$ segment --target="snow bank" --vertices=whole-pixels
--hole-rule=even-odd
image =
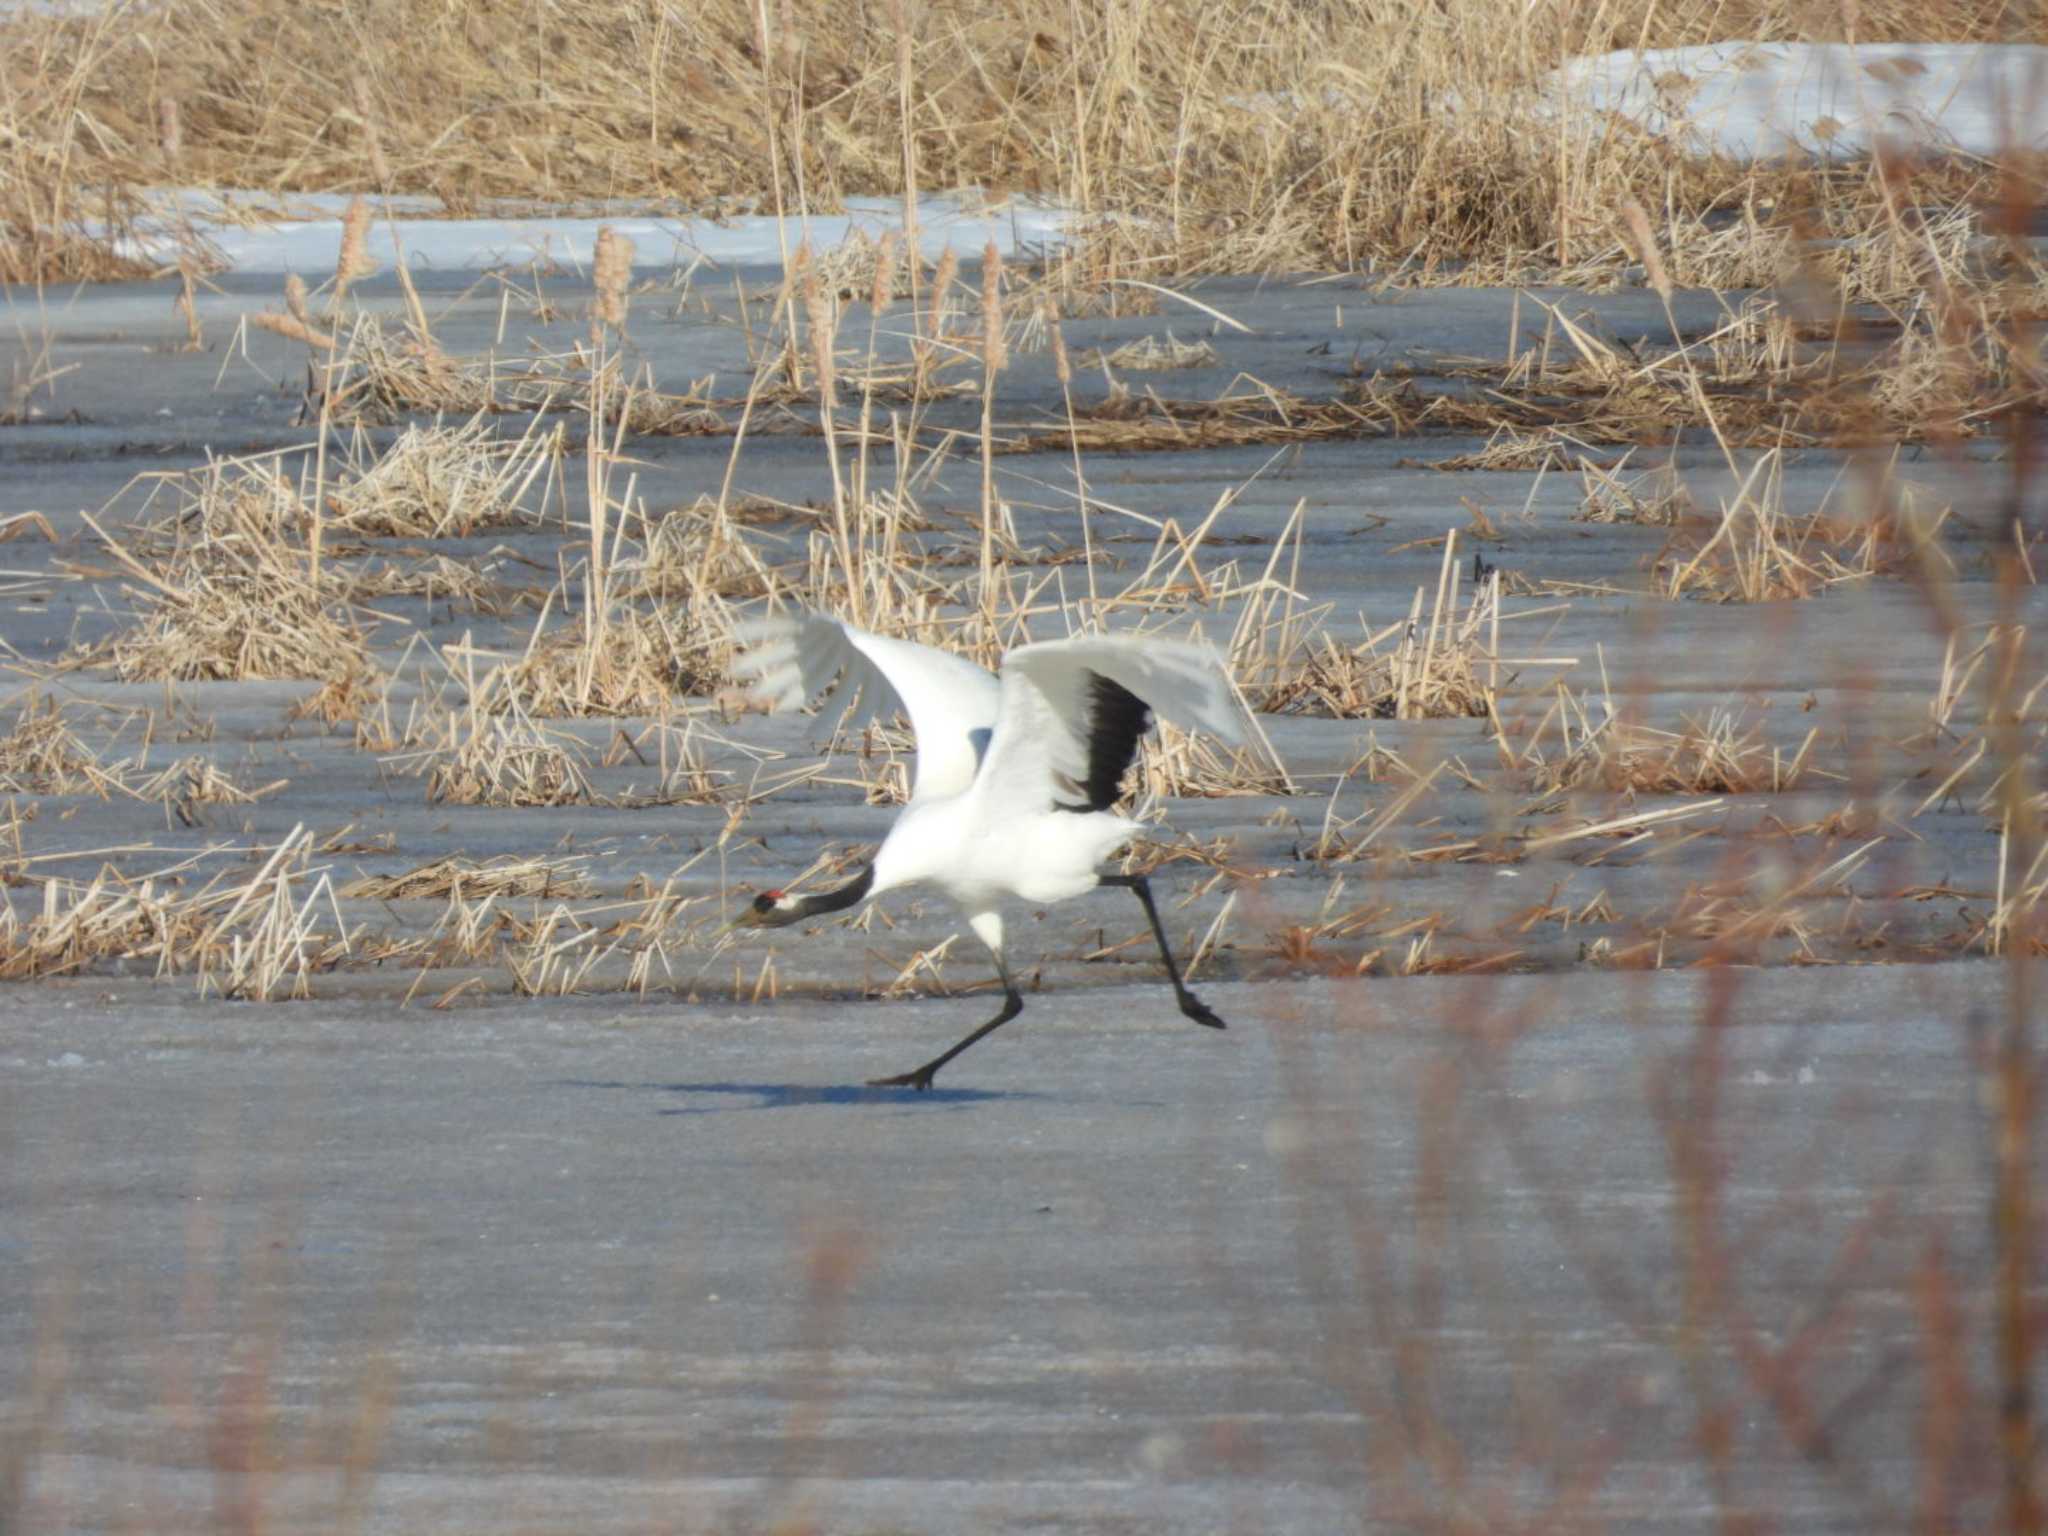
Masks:
[[[1555,105],[1616,114],[1697,153],[1715,153],[1744,161],[1802,156],[1834,161],[1869,154],[1881,137],[1905,145],[1990,157],[2007,148],[2048,149],[2048,48],[2028,45],[1910,44],[1809,44],[1730,42],[1685,48],[1618,53],[1573,60],[1549,76],[1546,96]]]

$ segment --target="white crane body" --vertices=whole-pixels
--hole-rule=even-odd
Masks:
[[[757,620],[741,633],[750,646],[734,667],[775,707],[798,707],[835,691],[856,721],[906,713],[917,737],[918,760],[909,801],[862,875],[836,891],[797,897],[765,891],[740,922],[777,927],[910,885],[934,885],[957,904],[993,956],[1006,992],[1005,1012],[936,1061],[880,1084],[928,1088],[935,1070],[1023,1008],[1004,961],[1001,906],[1005,897],[1041,905],[1066,900],[1105,884],[1129,885],[1144,905],[1183,1012],[1203,1024],[1223,1025],[1180,981],[1144,876],[1103,876],[1098,866],[1142,826],[1113,809],[1122,778],[1154,713],[1234,741],[1240,736],[1239,706],[1214,656],[1198,647],[1150,637],[1083,636],[1023,646],[1007,654],[996,677],[964,659],[925,645],[867,633],[820,614]]]

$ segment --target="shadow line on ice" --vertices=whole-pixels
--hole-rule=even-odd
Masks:
[[[848,1085],[722,1082],[634,1082],[591,1080],[563,1080],[558,1086],[595,1089],[649,1091],[698,1096],[751,1097],[756,1101],[745,1105],[720,1102],[681,1105],[660,1110],[662,1115],[694,1115],[724,1113],[736,1109],[772,1109],[825,1106],[965,1107],[974,1103],[1048,1099],[1051,1095],[1030,1091],[1002,1091],[965,1088],[936,1088],[917,1095],[899,1089]]]

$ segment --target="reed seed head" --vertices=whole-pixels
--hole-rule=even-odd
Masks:
[[[992,374],[1004,368],[1007,364],[1001,291],[1003,268],[1001,254],[992,239],[985,245],[984,256],[982,300],[984,366]]]
[[[877,249],[874,280],[871,291],[871,306],[877,314],[893,297],[900,236],[894,231],[888,231],[882,236]]]
[[[368,253],[367,239],[371,218],[370,206],[360,194],[352,198],[343,218],[341,244],[334,279],[332,307],[338,309],[349,286],[374,274],[378,266]]]
[[[621,335],[625,332],[634,248],[630,238],[608,225],[600,228],[596,239],[593,257],[592,275],[596,296],[593,314],[593,341],[602,325]]]

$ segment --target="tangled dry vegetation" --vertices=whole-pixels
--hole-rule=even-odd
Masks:
[[[592,191],[726,210],[899,193],[905,184],[1038,190],[1102,219],[1088,268],[1256,270],[1378,266],[1426,277],[1471,260],[1502,276],[1628,257],[1602,210],[1632,199],[1672,209],[1686,249],[1682,280],[1747,281],[1774,241],[1873,225],[1882,195],[1848,177],[1833,204],[1795,194],[1776,170],[1690,161],[1588,115],[1562,132],[1529,132],[1528,104],[1544,73],[1573,56],[1739,38],[2039,40],[2038,20],[2005,3],[1865,4],[1846,14],[1782,0],[1542,6],[1487,0],[1446,8],[1317,6],[1256,0],[1223,14],[1195,0],[1065,9],[892,0],[855,26],[825,0],[712,0],[684,11],[650,0],[583,6],[525,0],[487,16],[402,0],[370,0],[341,9],[203,3],[81,15],[68,7],[16,11],[4,26],[7,266],[13,276],[83,275],[80,243],[92,220],[133,216],[133,188],[174,183],[428,194],[463,214],[494,198],[576,203]],[[1742,209],[1761,237],[1729,237],[1710,214]],[[366,51],[364,38],[404,38],[404,46]]]
[[[40,880],[40,901],[18,908],[12,891],[0,892],[0,975],[13,978],[81,974],[114,960],[149,962],[159,976],[194,974],[203,993],[262,1002],[308,995],[312,976],[338,966],[358,948],[362,936],[341,918],[329,871],[313,863],[314,835],[297,826],[264,855],[255,874],[238,878],[222,872],[187,891],[188,867],[131,880],[108,869],[90,881]]]
[[[2029,314],[2048,311],[2048,273],[2030,262],[2018,278],[1988,272],[1967,258],[1947,267],[1922,266],[1917,285],[1877,318],[1857,317],[1847,289],[1829,288],[1838,311],[1823,322],[1803,322],[1792,298],[1757,295],[1728,310],[1710,333],[1656,348],[1603,335],[1589,319],[1532,298],[1527,303],[1544,321],[1538,341],[1526,342],[1519,315],[1509,334],[1508,361],[1446,359],[1429,367],[1430,380],[1452,385],[1423,392],[1412,369],[1357,379],[1343,393],[1358,430],[1414,436],[1429,431],[1493,433],[1496,445],[1484,455],[1437,465],[1457,469],[1515,468],[1574,462],[1584,449],[1666,442],[1685,430],[1706,432],[1723,449],[1781,449],[1822,444],[1853,448],[1980,436],[2048,404],[2048,373]]]
[[[302,485],[287,473],[278,455],[251,460],[217,460],[201,471],[159,479],[152,485],[135,551],[88,518],[117,567],[137,611],[132,626],[82,653],[81,660],[108,662],[119,677],[136,680],[327,678],[367,671],[371,665],[365,635],[345,603],[335,600],[333,573],[322,571],[306,536],[312,521]],[[171,498],[171,509],[148,520],[148,508],[159,494]]]

